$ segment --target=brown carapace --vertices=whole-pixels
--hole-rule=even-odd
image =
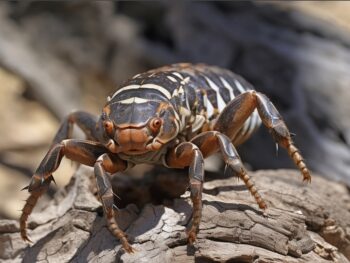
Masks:
[[[118,173],[143,162],[174,168],[189,167],[189,184],[193,208],[192,222],[188,235],[188,240],[191,244],[195,241],[201,219],[202,209],[202,194],[204,175],[204,158],[219,151],[226,165],[225,173],[229,176],[236,176],[242,179],[261,209],[266,209],[266,204],[251,180],[235,148],[249,137],[261,123],[269,129],[277,144],[286,149],[289,155],[301,172],[304,181],[311,182],[311,177],[300,153],[294,145],[290,134],[282,118],[274,106],[266,96],[254,90],[252,86],[241,77],[228,70],[206,65],[177,64],[156,69],[135,76],[127,81],[108,98],[99,118],[85,112],[73,112],[63,121],[50,149],[36,171],[26,189],[31,193],[27,200],[20,219],[21,237],[28,241],[26,222],[38,199],[48,188],[53,178],[52,174],[58,167],[63,156],[79,163],[94,167],[98,188],[98,193],[102,203],[108,227],[113,235],[119,239],[126,252],[134,252],[124,233],[119,227],[115,219],[117,211],[113,209],[113,193],[108,174]],[[86,140],[70,139],[72,128],[75,123],[86,135]]]

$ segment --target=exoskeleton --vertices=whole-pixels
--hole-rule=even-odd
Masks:
[[[62,123],[47,154],[40,164],[27,187],[30,195],[25,204],[20,220],[21,235],[24,240],[29,240],[26,231],[26,222],[39,197],[47,190],[53,178],[52,174],[58,167],[63,156],[83,164],[94,167],[99,194],[109,229],[113,235],[119,238],[126,252],[134,251],[123,231],[119,228],[115,218],[112,187],[109,178],[109,174],[124,171],[138,164],[145,163],[161,165],[171,168],[180,168],[189,167],[189,184],[193,208],[192,223],[188,235],[188,240],[191,245],[195,240],[201,219],[202,207],[202,194],[204,175],[204,158],[219,151],[226,165],[226,173],[231,176],[236,176],[242,179],[261,209],[265,209],[266,205],[247,173],[235,148],[238,145],[244,142],[262,122],[270,131],[276,142],[285,149],[301,172],[304,181],[310,181],[311,177],[300,153],[293,143],[290,133],[278,111],[265,95],[255,91],[251,85],[241,77],[228,70],[211,66],[186,64],[182,63],[155,69],[135,76],[127,81],[108,98],[99,118],[88,113],[79,111],[71,113]],[[75,123],[86,133],[86,140],[70,139],[72,128]]]

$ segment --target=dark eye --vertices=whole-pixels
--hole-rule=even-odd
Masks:
[[[103,122],[104,128],[107,134],[113,136],[114,126],[113,122],[109,120],[107,120]]]
[[[162,124],[162,119],[158,118],[153,118],[150,123],[150,127],[153,132],[158,132],[158,131]]]

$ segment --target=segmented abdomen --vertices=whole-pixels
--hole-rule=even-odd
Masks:
[[[132,99],[137,102],[143,102],[155,100],[163,100],[172,103],[178,114],[180,130],[183,134],[187,132],[190,125],[193,134],[200,132],[204,126],[210,126],[211,122],[216,118],[229,102],[239,95],[249,90],[253,90],[253,86],[246,81],[241,77],[228,70],[222,69],[218,67],[203,65],[201,64],[197,65],[181,63],[156,69],[139,74],[126,82],[112,97],[113,99],[127,103]],[[241,129],[237,134],[235,138],[231,138],[235,144],[241,143],[248,138],[261,123],[258,113],[255,111],[243,125]]]
[[[197,117],[192,121],[193,131],[195,132],[201,129],[206,122],[212,122],[219,115],[229,102],[239,95],[249,90],[254,90],[253,86],[246,81],[241,77],[228,70],[216,67],[203,65],[180,64],[172,65],[172,70],[184,79],[190,77],[186,82],[186,86],[185,88],[189,107],[193,116]],[[243,142],[260,126],[261,122],[260,118],[256,110],[255,110],[251,116],[249,117],[240,130],[232,140],[235,144],[239,144]],[[197,94],[194,99],[193,94]],[[203,124],[201,119],[205,119]]]

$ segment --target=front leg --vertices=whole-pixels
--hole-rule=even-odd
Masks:
[[[63,140],[71,138],[73,129],[73,125],[75,124],[83,131],[86,136],[87,139],[97,141],[98,136],[97,134],[96,125],[97,121],[97,117],[89,113],[82,111],[75,111],[66,116],[66,117],[61,124],[59,129],[56,134],[54,138],[53,143],[54,144],[61,142]]]
[[[112,234],[120,240],[125,251],[129,253],[135,252],[129,243],[124,232],[120,229],[117,223],[115,218],[114,203],[114,195],[109,177],[106,171],[113,173],[126,170],[128,166],[127,162],[120,159],[115,155],[110,155],[105,153],[97,159],[97,161],[94,166],[94,170],[97,182],[98,189],[98,193],[101,200],[103,206],[104,212],[107,222],[108,228]]]
[[[50,149],[32,177],[29,185],[23,189],[28,189],[30,194],[22,210],[22,213],[20,219],[20,230],[22,239],[26,241],[30,241],[27,235],[26,226],[26,222],[33,209],[36,204],[39,197],[46,192],[50,184],[53,179],[52,174],[59,166],[61,159],[65,156],[70,159],[86,165],[92,166],[96,163],[97,158],[107,151],[103,145],[95,142],[80,140],[65,140],[60,143],[53,145]]]
[[[183,142],[170,152],[166,159],[167,165],[172,168],[180,168],[189,167],[190,188],[191,194],[191,198],[193,205],[192,226],[188,233],[188,240],[190,244],[193,244],[196,239],[196,235],[198,231],[201,219],[202,213],[202,195],[204,176],[204,160],[201,152],[197,146],[190,142]]]

